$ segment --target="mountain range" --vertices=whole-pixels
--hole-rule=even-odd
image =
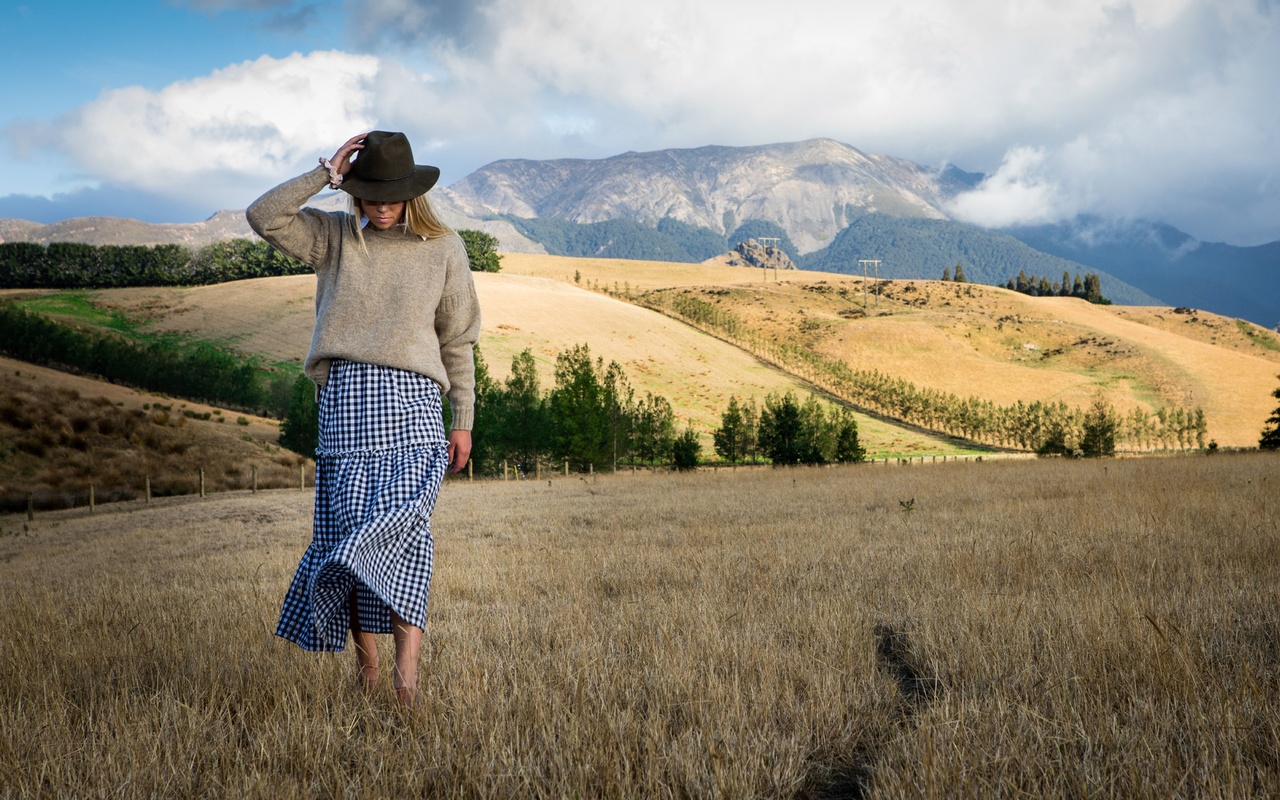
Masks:
[[[713,146],[622,154],[602,159],[498,160],[431,194],[434,204],[449,225],[491,232],[505,251],[675,261],[702,261],[722,254],[747,237],[774,237],[801,268],[855,273],[859,259],[879,259],[881,277],[940,278],[943,270],[961,263],[969,281],[1002,284],[1020,271],[1057,280],[1064,274],[1098,273],[1106,296],[1121,304],[1194,306],[1272,327],[1280,321],[1280,241],[1252,248],[1200,242],[1175,228],[1149,221],[1116,222],[1086,216],[1059,225],[990,230],[952,220],[948,201],[978,185],[985,176],[949,166],[940,169],[889,156],[869,154],[829,138],[745,147]],[[220,212],[206,221],[184,225],[158,225],[100,217],[42,225],[19,220],[0,220],[0,241],[85,241],[97,244],[150,244],[174,242],[195,246],[226,237],[252,235],[239,212]],[[319,196],[314,204],[332,208],[345,204],[345,194]]]

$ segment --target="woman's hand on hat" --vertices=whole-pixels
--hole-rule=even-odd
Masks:
[[[348,139],[335,153],[330,162],[338,175],[345,175],[351,170],[351,158],[356,152],[364,147],[363,141],[368,134],[362,133]]]

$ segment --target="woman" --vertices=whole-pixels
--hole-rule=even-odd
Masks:
[[[461,470],[469,459],[474,402],[474,347],[481,317],[462,239],[438,220],[424,196],[440,176],[438,168],[416,164],[405,134],[376,131],[352,137],[317,168],[268,191],[245,212],[251,227],[276,248],[313,266],[317,276],[315,328],[304,371],[318,386],[320,414],[313,537],[286,596],[277,634],[311,651],[342,651],[349,629],[355,644],[359,686],[372,690],[380,679],[376,634],[392,633],[395,646],[394,687],[399,701],[411,705],[417,698],[417,664],[426,613],[433,553],[430,517],[445,472]],[[345,190],[351,197],[350,213],[329,213],[302,206],[326,186]],[[450,401],[451,430],[446,437],[442,415],[442,391]]]

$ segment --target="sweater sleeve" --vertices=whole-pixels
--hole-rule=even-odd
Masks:
[[[452,430],[471,430],[474,423],[475,385],[475,372],[473,346],[478,339],[481,323],[480,308],[465,249],[460,239],[455,236],[457,246],[447,260],[446,284],[436,315],[435,326],[440,348],[441,359],[446,371],[450,386],[447,394],[452,412]]]
[[[302,208],[306,201],[324,188],[329,180],[328,172],[323,166],[288,181],[270,190],[250,205],[246,211],[246,217],[252,229],[268,242],[281,251],[315,268],[327,258],[332,242],[333,226],[340,224],[334,215],[311,208]]]

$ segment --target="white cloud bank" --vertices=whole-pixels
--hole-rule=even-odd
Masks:
[[[157,92],[135,87],[111,90],[59,121],[59,145],[101,181],[188,201],[197,197],[217,208],[244,205],[248,183],[264,189],[264,181],[297,173],[299,164],[327,154],[358,129],[371,123],[371,103],[379,63],[374,57],[323,52],[277,59],[267,57],[221,69],[206,77],[172,84]]]
[[[1083,211],[1165,220],[1201,238],[1253,243],[1280,238],[1280,108],[1273,78],[1280,73],[1280,9],[1273,0],[1131,0],[1105,4],[1085,0],[844,2],[797,0],[783,5],[745,0],[640,0],[604,4],[595,0],[488,0],[462,6],[451,0],[367,0],[351,6],[351,43],[378,56],[323,52],[244,63],[152,93],[135,88],[111,91],[62,120],[64,149],[92,175],[165,193],[203,193],[219,205],[244,201],[365,126],[408,130],[420,159],[442,164],[447,184],[493,158],[600,157],[620,152],[711,144],[743,145],[829,136],[871,151],[993,174],[952,209],[958,217],[988,225],[1051,221]]]

